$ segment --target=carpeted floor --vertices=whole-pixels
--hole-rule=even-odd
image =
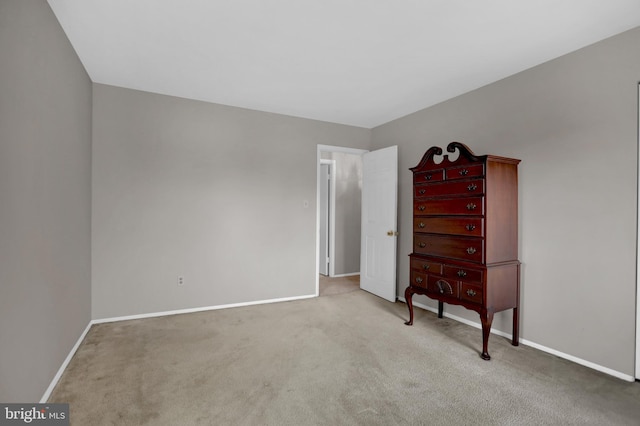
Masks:
[[[491,362],[479,358],[481,339],[479,330],[417,308],[413,327],[403,325],[408,315],[405,304],[388,302],[362,291],[354,291],[336,296],[97,325],[92,327],[48,401],[70,403],[71,425],[512,425],[638,425],[640,421],[640,384],[626,382],[522,345],[514,348],[507,339],[492,334],[490,341]]]
[[[339,277],[330,277],[320,274],[319,277],[319,296],[327,296],[346,293],[354,291],[360,290],[360,279],[359,275]]]

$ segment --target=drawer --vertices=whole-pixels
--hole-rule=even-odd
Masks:
[[[448,278],[450,278],[467,281],[482,283],[483,273],[483,269],[476,269],[465,267],[450,265],[444,265],[443,271],[443,275]]]
[[[444,181],[444,169],[437,169],[423,172],[415,173],[414,176],[414,184],[418,184],[422,183]]]
[[[428,217],[418,217],[414,219],[414,232],[426,233],[462,235],[477,237],[482,237],[484,233],[482,218],[477,217],[465,218],[450,218]]]
[[[425,215],[483,215],[484,211],[484,197],[470,197],[468,198],[440,199],[428,200],[414,200],[414,215],[418,216]]]
[[[466,282],[462,282],[461,284],[460,299],[470,302],[478,304],[483,304],[483,293],[482,286],[471,284]]]
[[[410,285],[414,287],[417,287],[427,289],[427,274],[418,272],[411,269],[410,274]]]
[[[411,269],[425,273],[442,274],[442,264],[440,263],[414,257],[411,257],[410,261],[410,265]]]
[[[484,176],[484,164],[476,164],[474,165],[470,165],[453,168],[448,168],[445,172],[445,176],[446,180],[463,179],[473,177],[477,177]]]
[[[484,179],[480,178],[478,179],[462,181],[445,182],[437,184],[432,184],[414,185],[414,197],[428,197],[452,195],[480,195],[484,194]]]
[[[453,237],[449,237],[433,235],[428,235],[414,234],[414,252],[416,253],[441,257],[459,259],[478,263],[482,263],[484,259],[483,252],[483,240],[478,238]]]
[[[459,282],[455,280],[451,280],[440,276],[434,275],[428,275],[427,280],[427,291],[455,298],[459,298]]]

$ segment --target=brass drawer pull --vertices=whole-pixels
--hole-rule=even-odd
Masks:
[[[425,177],[426,180],[431,180],[432,178],[432,174],[427,174]]]
[[[425,228],[426,225],[422,222],[421,221],[418,225],[419,228]]]
[[[466,249],[466,252],[471,255],[476,253],[477,250],[475,248],[471,247],[470,247]]]
[[[468,274],[463,270],[458,270],[457,275],[460,277],[464,277]]]
[[[478,206],[473,203],[470,203],[466,205],[467,210],[470,210],[471,211],[476,209],[477,207]]]
[[[423,281],[421,277],[416,277],[415,280],[416,283],[421,284]]]
[[[430,269],[430,265],[426,264],[423,264],[423,268],[425,271]]]
[[[440,294],[453,294],[453,290],[450,284],[446,281],[442,280],[438,280],[436,283],[437,288]]]
[[[473,224],[468,224],[464,227],[469,231],[472,231],[476,229],[476,226]]]
[[[418,209],[419,211],[423,211],[425,210],[425,206],[424,205],[420,205],[419,207],[418,205]]]
[[[426,190],[424,189],[422,189],[417,192],[421,195],[426,193]]]
[[[466,292],[467,295],[471,297],[472,297],[476,296],[477,293],[473,290],[472,289],[468,289]]]
[[[426,247],[426,243],[422,242],[418,243],[418,245],[420,248],[424,248]]]
[[[459,172],[460,175],[463,176],[467,175],[469,173],[468,169],[461,169]]]
[[[470,191],[475,191],[477,189],[477,185],[475,184],[472,184],[468,185],[467,189]]]

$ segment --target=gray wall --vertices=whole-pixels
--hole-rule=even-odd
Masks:
[[[634,343],[636,287],[636,176],[638,116],[637,84],[640,79],[640,27],[451,100],[373,129],[373,148],[399,144],[399,219],[400,231],[398,257],[399,292],[403,291],[409,278],[408,254],[411,250],[411,173],[406,169],[416,165],[425,151],[434,144],[444,148],[450,141],[462,141],[478,154],[493,154],[522,159],[519,170],[520,210],[520,258],[523,263],[521,296],[522,308],[522,338],[629,375],[634,375]],[[494,321],[495,328],[511,333],[510,314],[500,314]],[[462,308],[446,306],[445,311],[476,321],[478,316]],[[415,300],[435,308],[433,301],[420,297]]]
[[[91,82],[46,1],[0,1],[0,381],[0,402],[38,402],[69,352],[90,321],[90,288]]]
[[[315,294],[316,248],[316,169],[318,144],[368,149],[371,130],[229,107],[96,84],[94,88],[93,134],[92,314],[95,319],[180,309],[247,302]],[[175,282],[178,275],[185,276],[185,285],[179,288]]]

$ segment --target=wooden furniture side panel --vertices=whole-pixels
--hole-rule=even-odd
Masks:
[[[486,254],[485,260],[487,264],[517,260],[518,256],[518,195],[517,164],[488,160],[487,167],[485,205],[486,244],[485,248]]]
[[[510,263],[494,266],[489,266],[486,273],[487,277],[486,286],[486,308],[493,312],[497,312],[518,307],[519,297],[519,262]]]

